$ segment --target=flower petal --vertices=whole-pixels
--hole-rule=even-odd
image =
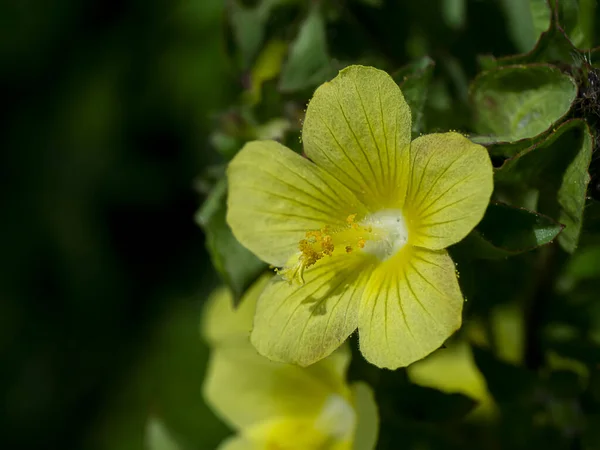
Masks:
[[[278,266],[284,265],[291,255],[298,250],[298,243],[305,235],[306,231],[319,229],[326,225],[343,226],[349,214],[364,214],[365,208],[352,193],[331,176],[311,162],[275,141],[254,141],[245,145],[229,165],[227,173],[229,190],[227,220],[236,238],[245,246],[266,262]]]
[[[348,395],[348,389],[344,382],[345,375],[338,372],[341,358],[346,360],[348,356],[334,355],[308,368],[303,368],[293,365],[273,362],[259,355],[249,343],[216,347],[212,352],[203,387],[204,396],[207,402],[219,415],[224,421],[234,428],[240,429],[272,418],[293,415],[317,416],[331,394]],[[347,349],[340,349],[341,353],[349,353]]]
[[[276,276],[262,293],[258,301],[251,341],[261,354],[273,360],[298,364],[302,366],[307,366],[327,356],[343,343],[346,339],[357,327],[359,300],[369,272],[365,257],[353,254],[343,254],[323,258],[306,272],[304,285],[291,284]]]
[[[414,140],[411,146],[411,171],[410,185],[405,204],[405,214],[408,220],[412,244],[432,249],[442,249],[463,239],[481,220],[488,205],[493,189],[493,169],[487,150],[482,146],[473,143],[459,133],[446,133],[425,135]]]
[[[217,450],[264,450],[264,445],[261,445],[261,443],[253,442],[247,438],[241,435],[237,435],[228,438],[220,444],[217,448]]]
[[[374,393],[370,386],[363,382],[356,382],[351,386],[357,417],[357,424],[355,432],[353,450],[371,450],[375,448],[378,439],[379,425],[379,417],[377,405],[374,397]]]
[[[318,449],[337,450],[350,450],[351,446],[351,442],[329,433],[327,429],[319,429],[318,424],[313,417],[306,417],[299,416],[295,417],[288,417],[278,418],[259,424],[243,431],[247,439],[259,444],[258,449],[265,450],[275,449],[298,450],[314,450]]]
[[[460,327],[463,299],[457,280],[454,264],[445,250],[433,251],[425,249],[405,247],[402,251],[376,268],[373,273],[364,291],[359,314],[360,349],[367,360],[380,367],[394,369],[405,366],[424,357],[442,345],[445,340]]]
[[[352,190],[365,204],[377,209],[396,205],[401,207],[405,196],[408,170],[408,154],[411,136],[411,112],[398,86],[387,73],[371,67],[349,66],[341,71],[333,80],[320,86],[316,91],[307,108],[302,135],[305,152],[316,164],[325,169]]]
[[[272,276],[265,274],[252,284],[244,294],[237,309],[233,305],[233,298],[230,290],[224,286],[216,289],[210,294],[203,311],[201,326],[201,332],[205,341],[212,345],[217,345],[240,339],[249,342],[249,338],[258,297]]]
[[[487,387],[486,381],[483,375],[479,370],[474,360],[470,346],[466,341],[454,340],[446,348],[433,353],[423,360],[416,363],[407,368],[407,372],[411,381],[419,385],[434,388],[449,393],[461,393],[478,401],[478,407],[468,415],[490,417],[496,412],[496,407]]]

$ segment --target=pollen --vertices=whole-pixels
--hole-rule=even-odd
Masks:
[[[332,257],[337,248],[344,249],[346,254],[351,253],[358,249],[364,249],[367,241],[373,238],[371,225],[365,225],[356,221],[357,214],[350,214],[346,219],[346,225],[337,228],[333,228],[326,226],[318,230],[310,230],[305,232],[305,237],[298,242],[298,247],[299,253],[294,263],[277,271],[280,275],[290,283],[295,280],[302,285],[304,282],[304,271],[315,264],[326,256]]]
[[[332,237],[329,235],[324,235],[321,241],[322,253],[325,255],[331,256],[335,247],[334,246]]]
[[[359,225],[355,220],[357,215],[356,213],[354,214],[350,214],[346,219],[347,224],[349,225],[351,229],[357,230],[361,227]]]
[[[319,240],[322,238],[323,233],[319,230],[314,230],[306,232],[306,238],[309,239],[313,238],[318,241]]]
[[[313,265],[325,256],[332,256],[335,249],[334,241],[327,226],[319,230],[310,230],[305,233],[305,238],[300,240],[298,244],[298,248],[300,252],[297,262],[292,266],[283,269],[277,272],[291,284],[293,280],[300,284],[304,284],[304,271]]]
[[[307,239],[304,239],[299,242],[299,249],[301,253],[301,258],[304,266],[307,267],[312,265],[318,261],[323,255],[315,249],[313,244]]]
[[[329,233],[329,231],[326,226],[320,230],[315,230],[307,231],[304,238],[299,243],[299,249],[301,253],[301,258],[305,265],[305,267],[309,267],[324,256],[331,256],[335,248],[332,237]]]

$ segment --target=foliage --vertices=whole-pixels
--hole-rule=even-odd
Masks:
[[[248,103],[243,94],[233,108],[242,113],[249,128],[277,119],[290,124],[277,139],[297,152],[303,152],[298,142],[305,106],[315,88],[341,68],[353,64],[373,65],[392,74],[412,111],[412,135],[456,129],[487,148],[495,166],[495,190],[483,219],[465,239],[448,249],[458,266],[459,281],[466,301],[462,328],[450,342],[421,363],[393,371],[382,371],[364,361],[356,344],[349,376],[369,383],[375,391],[381,419],[378,448],[524,448],[541,444],[548,448],[595,448],[600,400],[596,393],[600,367],[600,311],[593,291],[598,288],[599,198],[595,152],[600,114],[600,70],[594,66],[598,37],[593,18],[597,11],[592,2],[586,0],[503,2],[429,1],[402,6],[389,2],[278,2],[261,1],[254,8],[270,8],[260,28],[254,23],[258,48],[267,49],[276,41],[287,46],[282,59],[273,57],[270,80],[260,81],[260,101]],[[248,89],[254,89],[253,64],[265,64],[261,57],[249,57],[245,46],[230,46],[232,62],[248,79]],[[504,41],[492,41],[481,11],[502,19]],[[210,247],[216,267],[223,273],[221,259],[229,251],[211,239]],[[257,276],[243,268],[246,285]],[[430,12],[441,4],[442,15],[434,18]],[[232,133],[239,151],[245,141]],[[243,25],[229,16],[233,30]],[[238,293],[228,274],[222,278]],[[228,160],[236,153],[227,151]]]
[[[237,303],[261,275],[273,276],[272,269],[235,238],[228,223],[226,166],[250,140],[274,140],[306,158],[302,134],[307,106],[316,89],[350,65],[373,66],[389,74],[401,89],[412,114],[411,141],[428,134],[454,132],[486,147],[494,166],[494,192],[482,219],[466,237],[448,248],[463,297],[461,329],[425,359],[393,371],[370,365],[361,354],[359,335],[350,336],[351,361],[343,382],[372,389],[377,404],[366,417],[380,417],[377,449],[522,449],[536,447],[592,450],[600,447],[600,170],[598,146],[600,123],[600,8],[595,0],[229,0],[67,1],[55,3],[34,1],[0,3],[0,76],[3,82],[2,158],[3,190],[1,317],[3,437],[26,448],[145,449],[214,449],[235,431],[201,395],[218,355],[199,338],[198,321],[211,290],[220,284]],[[245,378],[241,363],[220,388]]]

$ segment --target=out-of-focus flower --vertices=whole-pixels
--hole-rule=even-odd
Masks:
[[[484,376],[475,363],[471,343],[484,348],[493,348],[496,357],[502,361],[517,366],[522,364],[525,343],[523,310],[520,305],[512,303],[495,306],[490,312],[489,320],[485,323],[480,320],[473,320],[463,329],[464,333],[448,342],[447,347],[437,351],[407,368],[409,378],[416,384],[437,389],[449,393],[461,393],[477,401],[478,405],[468,416],[473,419],[487,419],[495,417],[498,412],[498,407],[490,393]]]
[[[298,366],[273,362],[259,355],[249,341],[249,337],[256,301],[269,278],[264,276],[247,291],[238,308],[234,309],[230,293],[222,287],[212,294],[206,307],[202,325],[202,334],[211,347],[211,355],[203,389],[205,399],[219,417],[238,433],[221,444],[219,450],[369,450],[374,448],[377,439],[378,421],[377,408],[370,389],[365,383],[347,384],[345,376],[350,359],[350,351],[346,345],[313,366],[303,368]]]
[[[259,352],[273,360],[307,366],[331,354],[358,327],[361,350],[366,359],[380,367],[395,368],[408,365],[434,351],[460,326],[463,301],[453,263],[445,248],[463,239],[483,217],[493,189],[493,169],[486,149],[457,133],[429,134],[411,141],[411,112],[398,86],[385,72],[369,67],[351,66],[317,89],[307,109],[302,135],[306,159],[274,141],[254,141],[246,144],[229,165],[228,222],[238,240],[260,258],[280,269],[259,299],[251,340]]]
[[[476,366],[470,346],[466,340],[455,340],[448,344],[447,348],[441,349],[433,353],[424,359],[413,364],[407,368],[408,374],[411,381],[422,386],[434,388],[449,393],[458,393],[463,394],[477,401],[479,405],[469,414],[474,418],[491,418],[497,413],[497,406],[488,390],[484,376]]]

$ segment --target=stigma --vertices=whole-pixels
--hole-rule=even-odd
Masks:
[[[373,231],[371,239],[366,242],[363,251],[372,254],[377,257],[380,261],[384,261],[390,258],[399,252],[408,242],[409,235],[406,222],[401,210],[397,209],[386,209],[367,216],[364,221]]]

